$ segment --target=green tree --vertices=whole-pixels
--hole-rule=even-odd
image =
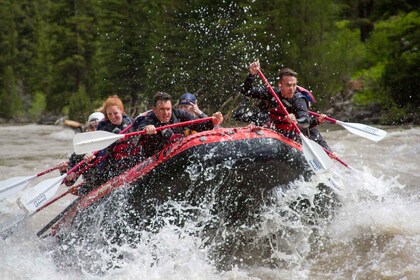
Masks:
[[[84,86],[85,85],[80,84],[77,92],[73,94],[69,100],[69,103],[68,108],[69,106],[68,114],[70,119],[73,120],[77,121],[82,123],[85,122],[89,115],[92,111],[92,105],[89,97]]]
[[[420,20],[419,14],[416,10],[407,14],[402,13],[397,16],[393,16],[388,19],[377,22],[369,40],[366,43],[368,54],[366,60],[368,65],[357,74],[365,81],[365,86],[364,90],[356,95],[355,101],[360,104],[378,103],[382,108],[388,112],[382,120],[389,123],[404,121],[408,118],[412,118],[412,114],[419,114],[420,98],[416,91],[420,85],[420,75],[418,70],[418,66],[420,62],[420,54],[418,50],[420,46],[419,34]]]
[[[14,16],[20,7],[14,2],[10,1],[6,1],[0,10],[0,115],[5,118],[10,119],[16,114],[16,109],[20,108],[21,100],[17,93],[17,86],[14,69],[17,53],[17,42],[18,34],[15,22],[15,18]]]
[[[236,88],[242,78],[241,68],[244,64],[245,52],[242,47],[247,35],[242,33],[240,29],[246,16],[245,10],[239,5],[233,2],[192,1],[179,6],[177,10],[167,14],[167,33],[158,44],[159,52],[154,55],[153,65],[157,65],[155,72],[159,78],[155,84],[154,88],[163,87],[176,98],[186,91],[195,92],[199,91],[199,98],[202,105],[208,104],[211,111],[219,108],[227,98],[236,92]]]
[[[95,92],[92,83],[93,70],[92,61],[95,51],[96,25],[94,9],[91,1],[66,1],[50,2],[51,7],[49,20],[50,50],[52,65],[52,82],[50,91],[47,96],[47,106],[49,111],[60,112],[62,108],[69,104],[73,92],[77,91],[80,85],[83,84],[88,92],[94,96]]]
[[[378,27],[374,35],[386,32],[390,47],[388,59],[385,64],[384,71],[382,79],[382,83],[384,87],[390,94],[392,98],[399,107],[407,107],[418,110],[420,107],[420,97],[418,93],[420,86],[420,51],[420,12],[414,11],[408,14],[403,14],[391,18],[388,22],[383,25]]]
[[[0,116],[5,118],[10,119],[18,117],[22,117],[24,113],[23,108],[22,100],[17,91],[17,87],[12,67],[8,65],[4,71],[3,85],[3,89],[0,94]]]
[[[98,49],[95,57],[96,61],[95,66],[97,70],[96,75],[97,90],[104,100],[109,95],[116,94],[120,96],[126,105],[128,111],[135,113],[137,104],[141,103],[140,94],[148,88],[147,72],[150,66],[150,59],[151,55],[150,50],[154,48],[153,42],[156,35],[156,27],[153,25],[160,21],[164,21],[164,17],[160,14],[164,4],[171,1],[125,1],[106,0],[97,3],[96,7],[98,18]]]
[[[46,107],[46,98],[45,94],[39,91],[38,91],[36,92],[35,92],[31,106],[28,111],[29,116],[31,120],[36,122],[39,121],[45,111]]]

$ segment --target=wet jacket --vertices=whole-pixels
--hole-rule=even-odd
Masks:
[[[285,114],[278,104],[275,98],[274,98],[267,87],[253,87],[253,83],[256,75],[249,75],[246,79],[242,86],[241,93],[247,98],[252,98],[260,100],[257,105],[259,112],[253,116],[257,125],[261,125],[273,128],[292,140],[299,141],[300,137],[291,124],[285,120]],[[317,118],[310,117],[309,112],[309,104],[315,102],[314,98],[308,91],[303,88],[298,86],[295,93],[292,98],[288,99],[281,96],[281,91],[277,88],[273,88],[273,89],[286,109],[289,114],[294,114],[298,123],[298,126],[303,134],[315,141],[326,149],[331,150],[317,129],[318,122]],[[244,121],[236,117],[235,119],[242,121]]]
[[[107,131],[110,132],[118,134],[119,133],[128,126],[132,123],[132,119],[126,115],[124,114],[120,125],[115,125],[111,123],[112,122],[108,120],[104,120],[98,123],[97,130]]]
[[[97,182],[101,175],[95,167],[89,167],[88,169],[89,163],[83,165],[77,170],[75,172],[83,176],[83,185],[79,187],[78,192],[79,195],[83,195],[93,189],[97,186]],[[68,171],[81,162],[84,158],[84,154],[79,155],[73,152],[69,159],[68,164]],[[67,177],[64,181],[67,186],[72,186],[77,180],[79,176],[71,180],[67,180]],[[85,170],[81,174],[80,173],[81,170]]]
[[[185,127],[178,126],[169,129],[165,129],[157,132],[157,134],[151,135],[141,135],[141,143],[143,147],[143,153],[146,158],[156,153],[164,148],[166,144],[170,143],[174,139],[178,136],[184,135],[184,131]],[[145,126],[149,125],[153,125],[157,128],[163,126],[176,123],[198,119],[197,117],[189,113],[182,110],[176,109],[172,109],[172,115],[169,123],[163,123],[158,120],[156,116],[153,112],[149,112],[145,117],[135,121],[132,127],[132,131],[138,131],[143,130]],[[188,129],[200,132],[201,131],[213,129],[213,124],[211,120],[206,122],[190,125],[189,124]]]
[[[97,158],[105,156],[107,159],[99,163],[96,168],[101,175],[98,181],[99,185],[120,174],[124,171],[133,166],[139,161],[137,156],[138,152],[137,146],[132,144],[132,139],[130,136],[129,138],[120,140],[114,143],[107,148],[103,150],[98,153]],[[97,130],[101,130],[111,132],[117,134],[129,126],[134,121],[126,115],[123,115],[122,121],[120,125],[114,125],[108,120],[101,121],[98,125]]]

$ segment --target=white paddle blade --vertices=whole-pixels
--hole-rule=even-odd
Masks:
[[[31,214],[41,207],[49,200],[54,196],[58,189],[61,183],[67,175],[67,174],[62,175],[62,176],[45,180],[36,185],[23,195],[21,196],[20,200],[22,204],[29,212]]]
[[[93,131],[91,132],[79,133],[74,136],[73,141],[74,150],[76,154],[83,154],[96,151],[101,150],[107,147],[119,139],[124,138],[125,134],[116,134],[105,131]]]
[[[26,187],[30,180],[37,177],[36,175],[32,176],[26,176],[14,177],[0,182],[0,200],[6,198],[15,194],[21,190]]]
[[[332,167],[334,163],[321,146],[315,142],[307,138],[301,133],[302,145],[304,155],[310,166],[317,175],[326,171]]]
[[[387,132],[383,130],[373,127],[362,124],[356,123],[348,123],[340,121],[336,121],[336,124],[338,124],[342,126],[350,132],[357,135],[373,141],[377,142],[383,139],[387,134]]]

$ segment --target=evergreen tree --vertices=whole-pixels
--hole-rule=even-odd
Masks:
[[[95,53],[95,42],[96,32],[95,15],[91,1],[74,1],[66,1],[50,2],[51,7],[50,20],[50,33],[51,47],[50,51],[52,58],[52,82],[51,89],[47,97],[47,105],[49,111],[53,111],[60,112],[62,108],[68,105],[73,92],[77,91],[81,84],[85,85],[87,92],[93,96],[95,95],[94,88],[92,84],[93,69],[92,60]]]
[[[89,97],[83,84],[80,84],[78,90],[71,97],[69,101],[69,108],[68,113],[69,119],[84,123],[93,110],[91,102]]]
[[[22,117],[24,113],[23,109],[22,100],[17,91],[17,87],[12,67],[8,65],[4,71],[3,86],[2,92],[1,90],[0,95],[0,104],[3,104],[0,107],[0,116],[9,119],[15,118]]]
[[[135,108],[141,101],[139,98],[141,93],[148,88],[147,73],[150,62],[150,50],[155,47],[148,42],[153,41],[155,31],[153,24],[158,21],[162,21],[163,17],[159,15],[161,6],[160,5],[166,1],[132,1],[126,2],[111,0],[108,0],[98,3],[96,8],[98,12],[99,23],[98,30],[98,48],[95,65],[97,69],[96,77],[97,89],[100,93],[103,99],[110,95],[116,94],[120,96],[126,105],[126,110],[134,114],[139,110]]]

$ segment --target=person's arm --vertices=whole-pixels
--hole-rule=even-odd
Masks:
[[[318,117],[314,116],[311,116],[310,119],[310,128],[312,128],[316,127],[324,122],[325,122],[325,118],[328,116],[324,114],[320,114]]]
[[[214,125],[213,121],[208,121],[204,122],[191,125],[188,126],[189,129],[199,132],[202,131],[209,130],[213,129],[215,125]],[[183,122],[198,119],[197,117],[187,112],[180,110],[173,110],[173,112],[176,118],[181,122]],[[222,119],[223,121],[223,116]]]
[[[198,116],[198,118],[204,118],[209,117],[204,112],[200,110],[197,103],[189,103],[192,105],[192,109],[196,116]]]
[[[265,100],[269,100],[271,99],[271,95],[266,88],[262,87],[253,87],[253,83],[255,78],[255,76],[250,74],[242,85],[241,93],[245,96],[247,97],[261,99]]]
[[[68,168],[67,172],[83,160],[84,155],[77,155],[76,153],[72,153],[72,154],[69,159],[68,164]],[[68,174],[67,174],[65,182],[66,185],[69,186],[73,185],[77,180],[80,175],[77,170]],[[66,173],[65,171],[63,174]]]
[[[296,98],[293,103],[294,107],[294,113],[297,123],[300,128],[308,128],[310,124],[310,119],[308,110],[308,106],[306,100],[303,98]]]
[[[260,99],[269,100],[271,99],[271,95],[268,91],[268,90],[262,87],[253,87],[254,80],[257,75],[258,71],[256,71],[260,68],[259,61],[254,61],[256,62],[252,62],[249,66],[249,74],[245,80],[241,87],[241,92],[244,96],[254,98]]]

